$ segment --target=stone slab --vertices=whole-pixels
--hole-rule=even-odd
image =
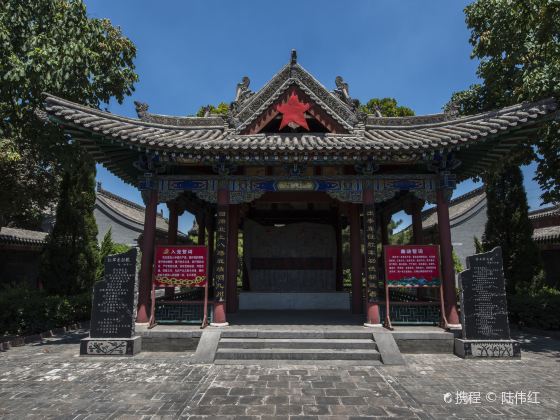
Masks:
[[[454,344],[454,351],[456,355],[462,358],[493,359],[519,359],[521,356],[520,344],[515,340],[468,340],[456,338]]]
[[[501,248],[496,246],[492,251],[467,257],[467,269],[459,274],[461,310],[462,338],[468,340],[510,340],[510,335],[506,295]]]
[[[273,292],[242,292],[239,296],[239,309],[242,310],[350,310],[350,295],[346,292],[320,292],[316,293],[308,292],[279,293]]]
[[[221,333],[220,331],[210,330],[205,330],[202,334],[195,352],[192,359],[192,363],[208,364],[214,362],[220,339]]]
[[[381,356],[381,361],[386,365],[404,365],[405,361],[393,336],[390,332],[386,332],[376,328],[372,333],[375,342],[378,350]]]
[[[80,341],[80,356],[133,356],[141,352],[142,348],[142,338],[139,336],[131,338],[85,338]]]
[[[135,326],[138,279],[138,251],[135,247],[125,253],[110,255],[105,258],[104,265],[105,272],[103,280],[96,283],[93,290],[93,300],[91,312],[91,319],[90,338],[131,338],[135,336]]]

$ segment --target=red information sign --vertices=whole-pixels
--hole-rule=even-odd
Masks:
[[[441,283],[438,246],[430,245],[398,245],[396,246],[384,246],[385,251],[384,254],[385,258],[387,286],[392,287],[439,287]]]
[[[154,282],[156,286],[173,286],[204,287],[207,283],[207,248],[204,246],[180,246],[168,245],[170,246],[156,246],[154,274]]]

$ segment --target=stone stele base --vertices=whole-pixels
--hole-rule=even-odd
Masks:
[[[505,359],[520,358],[521,356],[520,343],[514,340],[472,340],[455,338],[454,343],[454,354],[462,358],[489,358],[493,359],[500,358]]]
[[[82,339],[80,345],[80,356],[133,356],[141,352],[142,339],[140,335],[132,338],[92,338],[90,337]]]

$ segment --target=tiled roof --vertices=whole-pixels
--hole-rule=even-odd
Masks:
[[[505,132],[528,123],[557,109],[556,100],[549,99],[534,103],[524,103],[499,110],[462,118],[437,122],[427,122],[409,125],[410,117],[404,117],[401,124],[394,118],[387,119],[391,126],[383,123],[384,118],[375,118],[362,129],[357,129],[351,135],[335,134],[273,134],[241,135],[229,130],[224,126],[198,126],[194,123],[190,127],[159,124],[123,117],[70,102],[54,96],[47,96],[45,101],[48,114],[68,127],[72,127],[105,136],[109,139],[121,141],[127,145],[176,152],[260,150],[283,151],[366,151],[380,154],[393,152],[417,156],[427,151],[435,151],[447,146],[466,146],[501,132]]]
[[[100,201],[117,213],[125,218],[141,225],[145,224],[144,223],[145,207],[144,207],[110,192],[98,187],[96,197]],[[168,230],[168,221],[158,212],[156,220],[156,229],[166,233]]]
[[[484,187],[480,187],[454,199],[450,202],[449,211],[450,221],[465,214],[482,201],[486,199]],[[542,243],[560,242],[560,225],[553,225],[534,228],[532,237],[535,242]],[[529,218],[533,221],[560,215],[560,206],[558,205],[533,211],[529,213]],[[437,225],[437,215],[436,208],[431,208],[422,213],[423,220],[422,225],[425,230]]]
[[[560,205],[555,205],[529,212],[529,218],[533,220],[538,219],[545,218],[553,216],[560,215]]]
[[[40,231],[35,231],[23,229],[15,228],[2,227],[0,230],[0,243],[9,245],[32,246],[42,247],[46,242],[47,233]]]
[[[270,156],[274,155],[320,157],[344,160],[372,157],[381,161],[403,161],[428,158],[444,150],[456,152],[456,158],[463,163],[457,171],[461,179],[478,174],[497,160],[523,137],[528,135],[528,131],[509,133],[513,130],[535,130],[530,126],[541,118],[549,118],[555,115],[557,104],[553,98],[533,103],[525,103],[486,113],[453,119],[435,116],[422,117],[382,118],[370,117],[365,125],[357,124],[350,134],[309,133],[297,134],[282,133],[272,134],[243,135],[223,124],[217,124],[222,119],[210,118],[217,125],[206,125],[209,119],[201,116],[201,125],[196,125],[196,118],[192,117],[188,125],[170,125],[123,117],[70,102],[54,96],[47,96],[45,100],[46,110],[51,119],[61,124],[91,153],[93,157],[128,182],[133,182],[140,173],[132,168],[133,162],[138,159],[137,151],[153,151],[167,156],[172,160],[179,156],[194,161],[216,158],[223,156],[242,159],[262,155]]]
[[[486,197],[484,187],[482,186],[458,197],[450,201],[449,208],[449,215],[450,221],[468,212],[472,208],[487,198]],[[422,223],[423,229],[427,229],[437,225],[437,212],[435,207],[422,212]]]
[[[537,228],[534,229],[533,234],[533,240],[539,243],[543,243],[558,242],[560,241],[560,226],[552,226]]]

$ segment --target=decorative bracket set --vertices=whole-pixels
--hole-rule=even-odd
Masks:
[[[437,189],[444,189],[449,197],[456,184],[456,177],[452,174],[445,172],[436,175],[431,174],[415,175],[392,175],[346,176],[285,177],[269,176],[262,177],[232,176],[153,176],[148,174],[139,180],[139,189],[143,192],[154,189],[158,189],[158,202],[166,202],[174,199],[186,191],[194,193],[198,198],[211,203],[216,203],[218,189],[226,185],[229,192],[229,203],[236,204],[250,202],[260,197],[267,192],[324,192],[333,198],[346,202],[363,203],[363,192],[368,189],[372,189],[375,202],[379,203],[390,199],[400,192],[410,192],[418,198],[432,203],[436,203],[436,193]]]

